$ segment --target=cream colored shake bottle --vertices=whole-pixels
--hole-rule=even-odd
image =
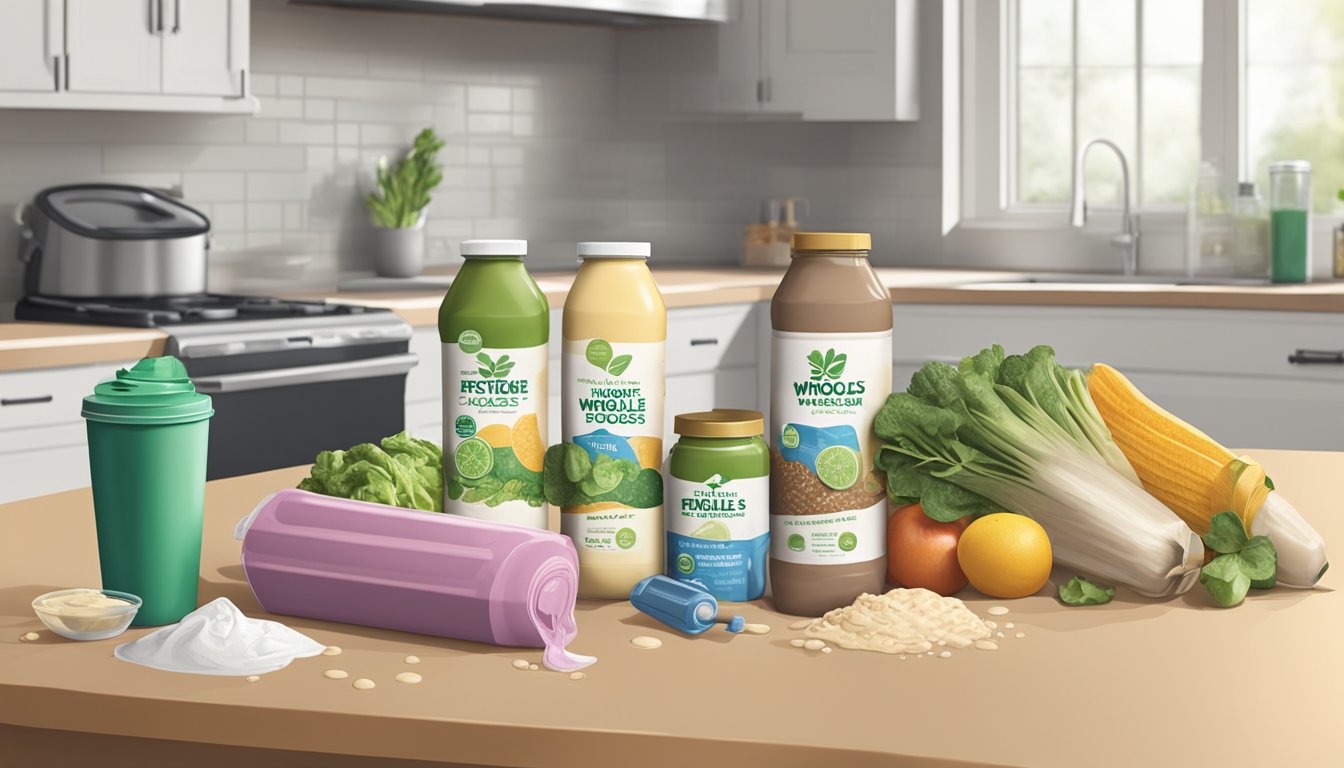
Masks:
[[[574,541],[580,564],[579,596],[604,599],[627,599],[635,583],[664,569],[664,544],[662,476],[666,306],[647,266],[649,243],[580,242],[577,253],[582,262],[564,306],[562,332],[562,444],[546,452],[547,498],[561,506],[561,530]]]

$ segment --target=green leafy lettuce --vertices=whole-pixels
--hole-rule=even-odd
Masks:
[[[1205,546],[1219,554],[1201,569],[1200,582],[1209,592],[1216,604],[1222,607],[1231,607],[1242,603],[1250,588],[1267,589],[1274,585],[1277,573],[1277,552],[1272,542],[1265,536],[1249,537],[1241,519],[1231,511],[1219,512],[1212,518],[1209,532],[1204,537]]]
[[[1199,559],[1198,543],[1183,522],[1142,488],[1134,471],[1114,441],[1089,396],[1083,372],[1058,366],[1052,348],[1040,345],[1023,355],[1007,356],[997,344],[953,365],[929,362],[914,375],[906,392],[892,394],[874,420],[874,431],[883,442],[874,464],[887,475],[889,497],[898,504],[920,502],[929,517],[944,522],[1001,511],[1030,515],[1047,530],[1057,562],[1113,583],[1124,583],[1149,596],[1165,596],[1188,587]]]
[[[568,443],[549,446],[545,456],[543,470],[544,493],[546,501],[559,506],[573,506],[605,502],[613,502],[636,508],[651,508],[661,504],[663,498],[662,477],[656,469],[642,468],[638,463],[625,459],[619,459],[600,453],[593,460],[583,447]]]
[[[1058,592],[1060,601],[1067,605],[1074,606],[1101,605],[1109,602],[1114,596],[1116,591],[1114,587],[1105,587],[1080,577],[1073,577],[1069,582],[1060,586]]]
[[[379,445],[369,443],[356,445],[347,450],[325,451],[318,454],[309,476],[298,484],[299,489],[327,495],[441,513],[443,492],[442,451],[436,443],[415,438],[403,432],[383,439]]]

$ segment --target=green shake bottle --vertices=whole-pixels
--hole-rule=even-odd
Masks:
[[[542,487],[542,469],[546,443],[549,316],[549,303],[522,263],[528,244],[522,240],[468,240],[461,245],[464,263],[439,308],[439,328],[442,347],[445,512],[546,529],[547,514]]]

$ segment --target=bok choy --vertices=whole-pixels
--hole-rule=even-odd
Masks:
[[[1092,403],[1083,372],[1058,366],[1052,348],[1040,345],[1024,355],[1006,356],[998,344],[954,365],[931,361],[914,375],[907,392],[892,394],[874,421],[875,432],[883,442],[875,464],[887,474],[889,497],[899,503],[920,502],[929,517],[944,521],[1008,510],[1035,519],[1049,534],[1056,562],[1106,582],[1126,584],[1142,594],[1157,597],[1183,593],[1197,581],[1205,550],[1199,536],[1163,504],[1146,492]]]

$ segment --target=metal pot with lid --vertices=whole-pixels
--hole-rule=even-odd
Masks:
[[[206,259],[209,247],[210,221],[204,214],[159,191],[144,187],[110,184],[79,184],[51,188],[38,193],[32,205],[19,208],[20,237],[19,260],[24,263],[24,284],[27,295],[74,298],[178,296],[205,293],[207,282]]]

